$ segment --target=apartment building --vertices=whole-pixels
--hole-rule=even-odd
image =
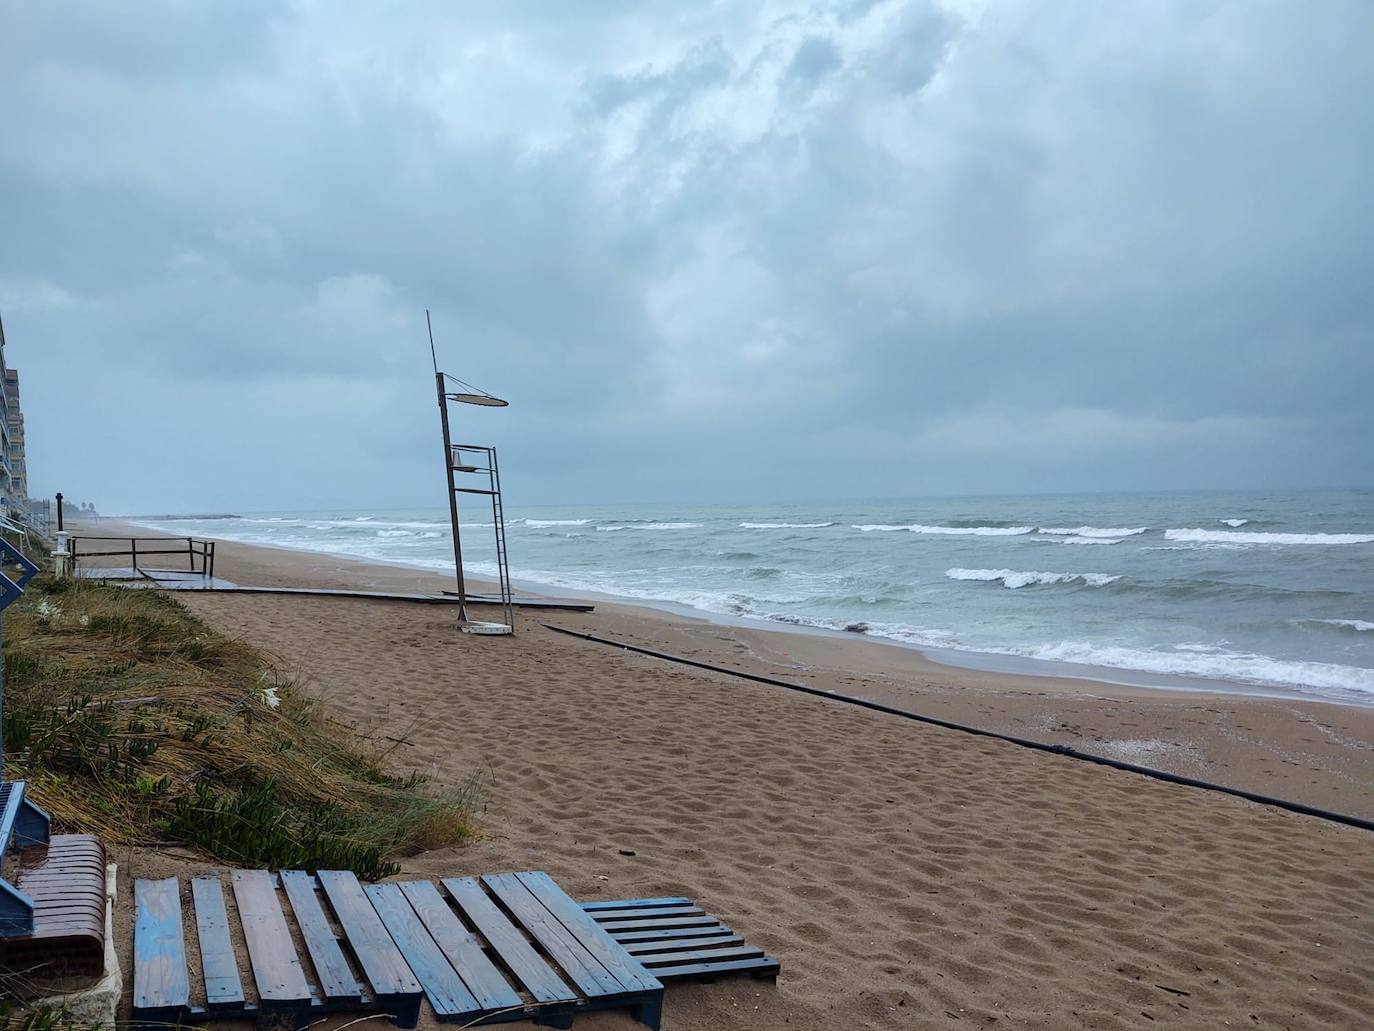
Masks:
[[[8,366],[6,361],[3,322],[0,318],[0,410],[0,503],[6,512],[22,509],[28,496],[28,486],[24,431],[24,418],[21,410],[18,371]]]

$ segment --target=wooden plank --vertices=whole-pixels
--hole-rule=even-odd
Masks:
[[[434,940],[484,1011],[511,1009],[522,1006],[522,1000],[487,956],[477,939],[461,922],[431,881],[400,882],[399,887]]]
[[[580,904],[584,911],[591,913],[598,913],[618,910],[668,906],[687,905],[691,904],[691,900],[685,897],[661,897],[655,898],[630,899],[626,900],[588,901]]]
[[[622,994],[627,990],[614,975],[573,936],[513,874],[483,875],[481,880],[502,902],[521,924],[555,960],[583,994],[589,998]]]
[[[678,929],[714,925],[719,922],[715,918],[707,915],[697,916],[671,917],[651,919],[640,919],[632,921],[607,921],[600,924],[603,929],[611,933],[628,930]]]
[[[680,938],[640,943],[632,943],[624,945],[628,952],[640,958],[641,962],[646,962],[646,957],[656,953],[676,952],[691,949],[743,944],[743,938],[735,934],[726,933],[720,936],[684,939]]]
[[[709,978],[730,973],[750,972],[758,976],[776,975],[780,969],[778,961],[765,956],[760,958],[739,960],[716,964],[706,963],[685,964],[681,966],[657,968],[654,973],[662,980],[674,980],[688,978]]]
[[[414,997],[417,1002],[422,989],[352,871],[319,871],[317,876],[346,935],[347,940],[377,995]]]
[[[445,878],[441,883],[466,917],[486,939],[488,943],[525,989],[540,1003],[577,1000],[576,994],[529,944],[525,938],[483,891],[475,878]]]
[[[473,1017],[481,1013],[483,1009],[448,962],[443,953],[435,943],[397,885],[393,884],[370,884],[364,889],[374,908],[411,970],[419,981],[437,1016],[441,1019],[448,1017],[459,1019]]]
[[[211,1009],[242,1006],[245,1000],[239,969],[230,934],[221,881],[218,875],[195,876],[191,881],[207,1006]]]
[[[325,914],[316,891],[314,877],[302,871],[282,871],[280,877],[327,1002],[359,1002],[363,991],[353,973]]]
[[[715,949],[698,949],[663,955],[641,956],[641,961],[650,969],[678,966],[695,963],[713,963],[761,957],[765,954],[761,949],[751,946],[741,945],[735,947]]]
[[[231,880],[259,998],[265,1007],[278,1008],[308,1007],[311,994],[270,874],[264,870],[234,870]]]
[[[649,991],[662,991],[662,985],[647,970],[588,915],[576,903],[548,874],[541,871],[515,873],[515,877],[628,992]]]
[[[713,937],[723,932],[729,933],[731,929],[724,925],[717,924],[704,927],[617,931],[612,933],[612,937],[623,945],[676,938]]]
[[[686,904],[677,906],[647,907],[608,912],[600,912],[593,914],[585,914],[589,918],[601,923],[607,923],[616,921],[706,915],[703,910],[694,905]]]
[[[133,1005],[136,1010],[165,1012],[184,1009],[189,1001],[189,975],[187,969],[179,887],[176,877],[158,880],[136,879],[134,885],[135,924],[134,929],[134,982]]]

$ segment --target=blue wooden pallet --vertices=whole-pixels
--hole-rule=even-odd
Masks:
[[[776,979],[781,964],[761,949],[745,944],[742,937],[683,896],[582,903],[582,909],[657,978],[664,983],[686,980],[709,981],[731,974],[748,974],[758,978]]]
[[[438,1020],[473,1025],[523,1019],[567,1029],[579,1013],[600,1008],[627,1008],[651,1029],[660,1027],[663,986],[654,974],[543,872],[528,872],[445,879],[440,889],[427,880],[362,886],[351,872],[239,871],[231,872],[233,910],[219,874],[192,878],[187,893],[178,879],[135,880],[134,1022],[146,1027],[223,1019],[254,1019],[261,1025],[304,1027],[321,1014],[338,1011],[383,1013],[400,1027],[415,1027],[425,998]],[[190,894],[203,989],[193,1001],[182,903]],[[246,991],[237,957],[247,955],[254,991]]]

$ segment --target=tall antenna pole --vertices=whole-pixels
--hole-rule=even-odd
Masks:
[[[436,375],[438,374],[437,359],[432,330],[432,323],[429,309],[426,309],[426,318],[428,335],[430,344],[433,369]]]
[[[453,455],[444,378],[444,374],[438,370],[430,312],[426,308],[426,319],[435,377],[437,398],[441,419],[443,442],[443,454],[451,521],[452,538],[459,600],[459,622],[467,622],[466,603],[467,599],[460,538],[458,510],[453,465]]]

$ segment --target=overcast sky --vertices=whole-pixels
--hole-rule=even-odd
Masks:
[[[444,502],[424,309],[432,308],[442,366],[513,402],[507,410],[464,408],[455,434],[500,447],[508,503],[804,499],[1033,491],[1370,485],[1374,479],[1374,4],[1367,0],[1087,3],[934,0],[822,3],[505,0],[489,3],[59,3],[0,0],[0,308],[27,415],[32,492],[96,500],[106,512],[440,505]]]

